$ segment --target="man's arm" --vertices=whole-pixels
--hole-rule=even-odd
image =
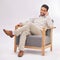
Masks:
[[[47,19],[46,23],[48,28],[52,28],[53,27],[53,23],[52,19],[48,16],[47,15]]]
[[[25,22],[21,22],[14,27],[21,27],[28,23],[28,22],[32,22],[33,24],[34,18],[30,18],[29,20]]]

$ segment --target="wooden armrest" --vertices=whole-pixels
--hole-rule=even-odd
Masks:
[[[48,28],[44,27],[42,30],[42,31],[46,31],[48,29],[53,29],[57,27],[54,27]]]
[[[57,27],[52,27],[50,28],[43,28],[42,30],[42,34],[46,33],[47,29],[51,29],[51,30]]]
[[[52,27],[50,28],[46,28],[49,29],[53,29],[57,27]]]

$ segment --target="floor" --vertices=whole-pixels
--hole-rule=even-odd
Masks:
[[[53,36],[53,49],[52,53],[49,49],[49,48],[45,50],[45,56],[42,56],[41,54],[41,50],[33,49],[29,49],[25,48],[25,52],[23,57],[19,57],[17,56],[18,52],[18,49],[16,53],[15,54],[13,50],[14,46],[14,38],[11,38],[3,33],[4,32],[0,31],[0,60],[12,60],[10,59],[15,60],[32,60],[30,59],[37,60],[60,60],[60,42],[59,38],[60,34],[59,33],[55,33],[54,31]]]

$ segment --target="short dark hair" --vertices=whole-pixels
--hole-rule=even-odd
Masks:
[[[49,8],[48,5],[44,4],[40,7],[43,7],[47,9],[47,12]]]

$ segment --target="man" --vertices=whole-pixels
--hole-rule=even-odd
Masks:
[[[51,18],[49,17],[47,13],[48,13],[48,11],[49,7],[45,4],[41,6],[40,15],[40,17],[38,18],[33,19],[23,24],[23,23],[18,24],[23,27],[21,27],[19,28],[14,31],[14,35],[12,31],[7,30],[3,29],[3,30],[8,36],[13,37],[15,36],[13,35],[19,36],[20,35],[19,49],[18,57],[22,57],[24,53],[24,48],[27,35],[30,35],[28,34],[32,33],[36,35],[41,35],[42,28],[46,27],[46,28],[50,27],[51,28],[53,26]]]

